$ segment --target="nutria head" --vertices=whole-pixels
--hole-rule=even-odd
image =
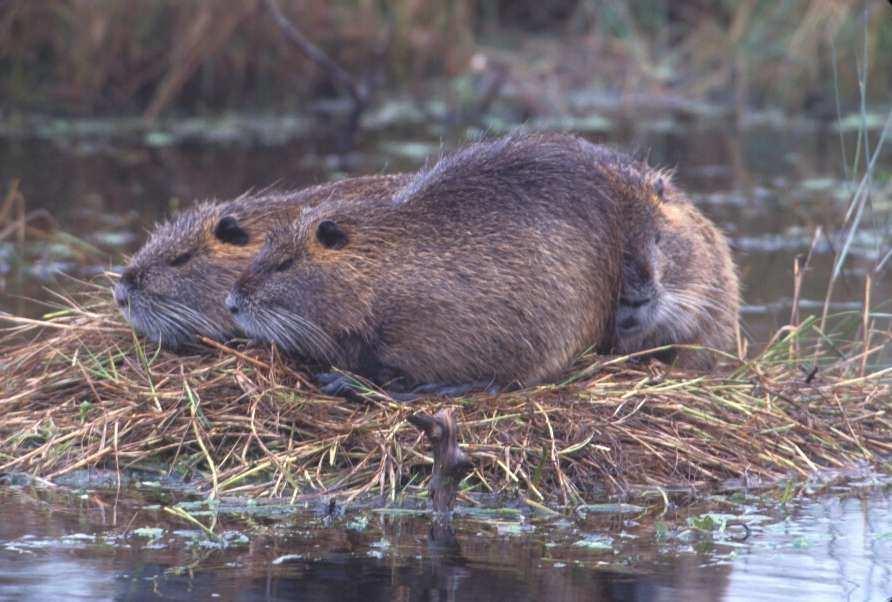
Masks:
[[[166,347],[175,348],[194,343],[199,336],[225,341],[240,333],[223,300],[238,276],[261,247],[269,231],[276,225],[297,215],[302,209],[335,199],[347,203],[368,194],[395,189],[407,178],[404,174],[391,176],[364,176],[320,185],[293,193],[249,195],[221,204],[204,203],[182,213],[155,229],[147,242],[130,261],[114,289],[114,297],[124,316],[137,330]]]
[[[616,328],[619,352],[626,353],[672,344],[693,344],[723,350],[730,349],[735,339],[739,305],[739,284],[727,241],[718,229],[679,191],[667,179],[659,189],[659,201],[650,205],[657,210],[648,213],[645,219],[629,227],[629,241],[624,252],[622,289],[616,315]],[[708,352],[679,352],[679,363],[686,367],[709,368],[714,364],[714,356]]]
[[[273,342],[286,352],[329,363],[336,363],[342,359],[339,337],[350,334],[361,336],[369,317],[373,288],[370,276],[364,276],[374,254],[368,251],[379,243],[355,217],[339,212],[335,204],[307,210],[292,223],[272,229],[265,244],[236,282],[226,299],[225,304],[238,326],[251,338]]]
[[[235,333],[235,325],[220,301],[244,264],[258,245],[239,221],[240,214],[235,206],[203,203],[154,228],[148,241],[131,259],[114,288],[114,298],[125,318],[139,331],[154,341],[170,348],[176,348],[195,342],[197,335],[225,341]]]

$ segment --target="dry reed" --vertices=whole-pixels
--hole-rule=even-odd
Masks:
[[[100,466],[115,469],[147,467],[193,477],[210,494],[301,498],[323,494],[352,499],[369,492],[397,499],[408,484],[423,484],[431,462],[421,435],[405,420],[411,413],[453,406],[464,446],[476,467],[463,484],[465,490],[520,494],[535,503],[566,504],[592,498],[596,492],[625,492],[632,486],[704,485],[735,477],[762,484],[787,476],[805,477],[822,468],[841,468],[866,461],[879,464],[892,453],[892,369],[874,360],[889,348],[892,332],[873,332],[853,344],[828,343],[812,318],[783,329],[757,357],[744,362],[729,357],[717,374],[685,374],[624,358],[582,357],[563,383],[494,396],[481,394],[457,400],[432,399],[400,405],[373,391],[361,402],[321,396],[299,366],[282,360],[272,349],[208,344],[207,353],[185,357],[145,345],[119,317],[106,287],[94,283],[83,295],[61,298],[58,309],[39,320],[0,315],[9,324],[0,361],[0,472],[22,471],[50,479],[77,469]],[[817,357],[809,341],[825,340]]]
[[[779,3],[744,0],[734,3],[701,3],[697,8],[675,3],[579,1],[574,10],[550,14],[535,0],[493,3],[470,0],[437,3],[415,0],[332,2],[290,0],[282,3],[283,12],[341,65],[365,81],[384,81],[388,87],[417,95],[426,80],[467,74],[475,51],[509,64],[511,86],[529,96],[519,108],[549,114],[552,109],[536,102],[546,87],[550,98],[562,99],[573,87],[618,89],[631,101],[665,94],[667,102],[679,94],[690,101],[722,97],[743,104],[756,102],[826,113],[831,81],[838,74],[838,89],[857,90],[856,58],[846,51],[863,29],[870,33],[870,78],[877,102],[884,103],[889,85],[888,36],[881,35],[889,20],[885,4],[851,0],[797,0]],[[66,114],[172,114],[241,108],[299,111],[306,100],[331,94],[327,76],[286,42],[258,0],[239,2],[178,2],[174,0],[133,0],[126,2],[83,0],[8,0],[0,5],[0,89],[12,107]],[[557,49],[543,53],[542,42],[550,38]],[[528,30],[539,30],[547,35],[517,35]]]

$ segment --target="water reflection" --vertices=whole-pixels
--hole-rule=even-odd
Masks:
[[[605,552],[577,548],[580,525],[524,523],[522,530],[501,530],[467,519],[458,520],[454,545],[431,544],[426,518],[381,519],[362,531],[341,525],[327,529],[302,514],[287,525],[261,523],[266,529],[224,549],[203,547],[182,524],[172,524],[137,498],[92,494],[55,501],[25,490],[0,486],[0,599],[84,599],[363,600],[742,600],[765,599],[886,600],[892,593],[892,511],[889,491],[840,492],[786,508],[754,506],[742,510],[754,533],[747,542],[703,540],[686,535],[682,516],[666,542],[645,527],[620,519],[598,526],[617,546]],[[44,310],[21,297],[46,299],[45,286],[66,284],[51,274],[58,268],[84,277],[119,263],[123,254],[136,250],[153,222],[193,199],[230,198],[249,188],[275,183],[285,188],[309,185],[340,172],[363,173],[416,169],[421,158],[398,152],[399,143],[380,144],[372,138],[355,156],[335,157],[324,140],[260,148],[187,146],[162,148],[25,142],[0,144],[0,188],[18,176],[30,209],[46,208],[61,230],[71,231],[99,250],[86,249],[55,240],[38,240],[26,259],[8,242],[0,241],[0,309],[35,316]],[[652,163],[677,166],[680,181],[733,238],[743,276],[747,329],[756,340],[763,340],[790,317],[793,257],[807,252],[816,226],[835,234],[845,211],[839,150],[822,131],[757,129],[736,133],[717,128],[692,128],[682,134],[627,129],[600,140],[646,153]],[[876,256],[880,236],[888,237],[891,212],[865,228],[849,269],[836,288],[836,308],[857,311],[863,296],[864,274]],[[822,304],[838,234],[820,242],[803,286],[804,314]],[[892,299],[892,277],[875,280],[873,299]],[[163,537],[136,535],[135,528],[161,526]]]
[[[892,499],[889,495],[825,499],[805,504],[795,512],[792,519],[765,526],[765,544],[743,552],[735,562],[729,585],[729,599],[750,599],[753,591],[764,592],[765,597],[781,599],[836,600],[888,600],[892,593]]]
[[[29,209],[46,209],[60,229],[72,232],[97,248],[91,251],[59,241],[39,241],[29,257],[18,259],[9,242],[0,241],[0,309],[36,316],[43,310],[19,297],[46,299],[46,284],[56,287],[67,285],[53,273],[61,271],[87,277],[122,261],[122,255],[138,248],[152,223],[196,199],[230,198],[247,190],[272,184],[285,188],[301,187],[340,175],[417,169],[424,153],[401,151],[420,147],[436,151],[436,138],[425,135],[401,142],[390,135],[379,140],[370,136],[359,151],[348,156],[335,155],[329,142],[311,139],[280,146],[187,145],[156,148],[97,142],[10,141],[0,147],[0,185],[7,189],[13,178],[19,178]],[[720,124],[693,125],[682,131],[659,132],[643,127],[620,128],[595,140],[638,151],[656,165],[675,166],[679,180],[711,216],[731,235],[743,278],[747,331],[761,342],[789,319],[789,303],[778,303],[792,297],[792,268],[794,257],[807,254],[817,226],[827,235],[817,241],[814,258],[803,284],[803,299],[822,304],[835,250],[841,246],[843,220],[851,187],[845,179],[837,135],[808,128],[752,128],[739,133]],[[892,238],[892,212],[879,203],[875,218],[863,227],[851,251],[851,263],[836,288],[834,301],[860,303],[864,295],[864,277]],[[873,299],[892,298],[892,278],[874,277]]]
[[[245,529],[226,546],[214,545],[181,523],[171,522],[131,491],[118,499],[114,513],[102,505],[115,501],[115,493],[59,494],[6,486],[0,492],[0,599],[170,599],[275,600],[567,600],[754,600],[758,599],[883,600],[892,592],[892,494],[888,486],[854,489],[786,506],[752,500],[739,507],[753,534],[748,540],[693,537],[682,514],[671,517],[668,537],[655,537],[649,527],[615,516],[601,520],[598,532],[620,543],[611,550],[587,550],[572,544],[588,526],[527,520],[529,529],[508,535],[493,533],[489,525],[465,516],[455,520],[455,540],[432,537],[427,516],[372,516],[364,529],[356,530],[356,515],[329,527],[313,512],[298,511],[290,521],[222,521],[221,529]]]

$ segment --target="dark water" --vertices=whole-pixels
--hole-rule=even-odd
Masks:
[[[429,518],[372,513],[341,517],[329,525],[317,513],[305,510],[283,520],[222,516],[215,532],[226,534],[225,545],[208,540],[195,528],[160,511],[155,501],[132,491],[81,490],[75,493],[0,485],[0,599],[23,599],[422,600],[887,600],[892,594],[892,496],[888,483],[863,482],[814,490],[786,505],[756,497],[645,517],[611,515],[598,520],[560,520],[511,515],[510,519],[458,517],[455,542],[429,541]],[[72,284],[64,274],[87,279],[117,266],[140,245],[152,223],[196,199],[225,198],[271,184],[290,189],[345,175],[415,169],[440,147],[436,133],[395,132],[371,134],[357,151],[347,156],[333,154],[334,142],[323,138],[281,143],[269,141],[171,144],[157,137],[141,142],[85,136],[4,139],[0,143],[0,193],[6,193],[15,177],[35,217],[23,245],[11,231],[0,238],[0,310],[37,317],[47,310],[36,301]],[[843,220],[852,192],[836,133],[809,123],[757,126],[738,131],[718,122],[680,125],[661,122],[623,123],[591,138],[648,156],[651,164],[676,167],[678,180],[731,237],[744,282],[744,320],[755,349],[789,319],[794,257],[807,255],[816,227],[824,231],[803,284],[803,314],[820,311],[833,259],[844,238]],[[866,274],[889,249],[892,227],[892,188],[888,150],[881,160],[872,208],[852,247],[850,257],[833,299],[833,310],[861,312]],[[739,542],[740,528],[711,534],[692,527],[705,512],[744,520],[753,534]],[[892,314],[892,264],[872,278],[876,309]],[[877,317],[877,328],[889,328],[889,318]],[[847,159],[851,162],[854,138],[848,137]]]
[[[380,600],[789,600],[887,600],[892,593],[892,485],[869,478],[824,490],[818,500],[799,499],[783,504],[773,499],[739,494],[646,520],[639,508],[627,514],[605,514],[545,519],[514,511],[457,515],[452,539],[431,535],[429,517],[405,513],[347,512],[330,520],[318,512],[282,506],[227,512],[225,503],[217,507],[219,542],[211,541],[191,525],[166,516],[148,495],[130,489],[117,498],[114,490],[47,490],[24,486],[0,487],[0,569],[0,599],[344,600],[370,602]],[[749,538],[737,526],[710,533],[695,528],[706,515],[718,522],[729,516],[750,526]],[[207,523],[207,513],[193,512]]]
[[[358,150],[346,156],[334,154],[332,140],[307,138],[285,144],[205,144],[157,145],[79,138],[44,139],[22,138],[0,142],[0,191],[5,192],[17,177],[29,211],[44,209],[50,214],[32,222],[38,231],[23,248],[11,235],[0,241],[0,309],[36,317],[44,309],[25,299],[47,299],[46,287],[66,286],[61,272],[85,278],[120,264],[125,253],[136,251],[153,223],[197,199],[229,199],[247,190],[273,185],[284,188],[300,187],[350,174],[414,170],[442,147],[434,134],[409,135],[399,132],[370,134]],[[838,133],[812,124],[752,127],[739,132],[718,122],[680,127],[657,122],[631,124],[589,137],[648,157],[651,164],[676,168],[678,180],[731,237],[743,278],[744,324],[756,347],[789,320],[793,284],[792,269],[794,257],[807,255],[816,227],[823,232],[803,284],[803,313],[818,312],[823,302],[835,251],[842,247],[845,231],[842,224],[854,186],[846,177]],[[832,308],[838,311],[859,311],[864,297],[865,276],[890,249],[892,238],[892,207],[888,167],[892,161],[881,159],[873,205],[852,246],[846,268],[835,289]],[[892,260],[883,272],[873,275],[873,300],[884,300],[892,296]],[[86,241],[88,247],[56,235],[40,236],[52,224]],[[852,162],[854,137],[848,136],[846,158]]]

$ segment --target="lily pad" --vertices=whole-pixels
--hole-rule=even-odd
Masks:
[[[613,540],[610,536],[595,534],[591,534],[576,542],[572,545],[590,550],[605,551],[613,549]]]
[[[576,512],[583,516],[590,514],[638,514],[646,511],[646,508],[641,506],[623,503],[606,503],[602,504],[593,504],[581,505],[576,508]]]
[[[358,531],[364,531],[368,526],[368,517],[364,516],[358,516],[346,524],[346,528],[351,530]]]
[[[273,565],[279,565],[288,562],[303,559],[303,555],[299,554],[287,554],[275,558],[272,562]]]
[[[132,530],[132,534],[138,537],[146,539],[158,539],[163,535],[164,531],[162,528],[143,527]]]
[[[519,520],[523,519],[523,514],[519,509],[505,507],[499,508],[457,508],[453,514],[466,517],[472,519],[485,521],[502,519]]]

